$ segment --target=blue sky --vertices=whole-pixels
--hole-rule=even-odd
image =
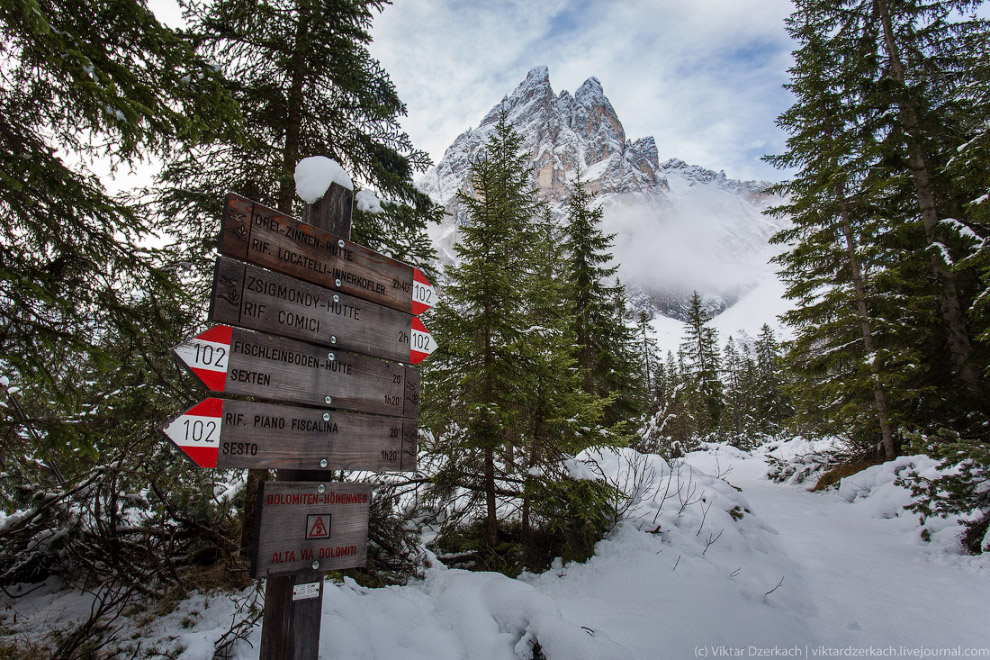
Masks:
[[[477,125],[490,108],[519,84],[532,67],[547,65],[555,92],[576,90],[588,77],[597,76],[631,140],[653,135],[662,161],[674,157],[715,170],[724,170],[731,178],[779,180],[785,176],[760,160],[761,155],[783,151],[785,136],[773,122],[792,100],[782,86],[786,81],[792,45],[782,26],[792,7],[788,0],[396,0],[374,19],[371,51],[390,75],[409,111],[402,123],[415,145],[438,160],[460,132]],[[148,2],[161,19],[175,25],[180,18],[176,0],[152,0]]]
[[[789,0],[536,0],[397,0],[375,19],[371,51],[389,73],[409,111],[402,124],[416,145],[437,160],[458,134],[474,125],[535,66],[548,65],[553,89],[574,91],[587,77],[597,76],[631,139],[654,136],[662,160],[673,157],[727,173],[732,178],[780,179],[783,175],[759,159],[763,154],[783,151],[785,136],[773,122],[792,100],[784,89],[792,46],[782,22],[792,9]]]

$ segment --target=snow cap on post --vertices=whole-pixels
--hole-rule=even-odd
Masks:
[[[296,186],[296,191],[299,197],[308,204],[312,205],[321,199],[334,182],[349,190],[353,190],[353,184],[351,178],[337,162],[324,156],[315,156],[302,159],[297,165],[294,174]]]

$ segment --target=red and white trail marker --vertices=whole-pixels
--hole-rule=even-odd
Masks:
[[[428,330],[421,321],[418,316],[413,316],[411,326],[410,363],[415,365],[421,362],[432,353],[437,348],[437,344]]]
[[[214,391],[224,392],[229,362],[232,331],[231,326],[217,325],[195,337],[185,341],[174,348],[175,355],[209,388]]]
[[[162,429],[163,433],[197,465],[204,468],[217,468],[220,444],[221,425],[223,410],[223,400],[215,398],[208,398],[185,412]]]
[[[413,272],[413,285],[411,309],[412,314],[418,316],[435,305],[438,299],[437,292],[419,268],[415,268]]]

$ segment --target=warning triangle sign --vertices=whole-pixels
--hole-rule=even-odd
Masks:
[[[323,515],[311,515],[307,516],[308,522],[307,521],[308,529],[306,536],[307,539],[312,539],[329,538],[329,524],[330,514]]]

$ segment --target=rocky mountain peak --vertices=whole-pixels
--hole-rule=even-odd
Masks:
[[[651,137],[630,142],[615,110],[605,95],[601,82],[595,77],[588,78],[572,96],[567,90],[555,95],[551,85],[548,68],[542,66],[531,69],[523,81],[488,112],[476,129],[467,131],[456,138],[442,160],[420,180],[421,188],[446,205],[467,182],[468,165],[481,151],[501,112],[506,111],[511,122],[524,138],[524,148],[531,154],[535,183],[542,199],[561,203],[569,197],[571,183],[580,172],[591,192],[609,194],[623,192],[649,195],[664,190],[665,184],[659,174],[659,162],[655,143]]]
[[[457,198],[457,191],[469,188],[470,163],[480,155],[502,111],[523,138],[523,150],[528,153],[538,196],[561,213],[577,176],[606,210],[606,221],[618,234],[615,257],[644,263],[619,273],[646,307],[677,317],[682,316],[684,300],[696,289],[707,295],[714,307],[729,305],[747,288],[745,268],[728,271],[722,283],[709,275],[725,263],[738,263],[766,249],[768,239],[780,226],[760,213],[771,201],[764,191],[767,183],[731,180],[724,172],[716,172],[672,158],[662,162],[653,136],[630,140],[599,79],[590,76],[574,93],[553,91],[547,66],[531,68],[524,80],[485,115],[478,127],[459,134],[438,164],[426,172],[417,182],[421,189],[448,209],[450,226],[436,247],[450,260],[457,226],[468,220]],[[714,259],[713,266],[700,268],[706,277],[698,285],[680,276],[680,272],[691,268],[679,266],[695,247],[660,245],[668,239],[705,245],[698,249],[699,259]],[[662,231],[664,227],[675,228],[672,234]]]

